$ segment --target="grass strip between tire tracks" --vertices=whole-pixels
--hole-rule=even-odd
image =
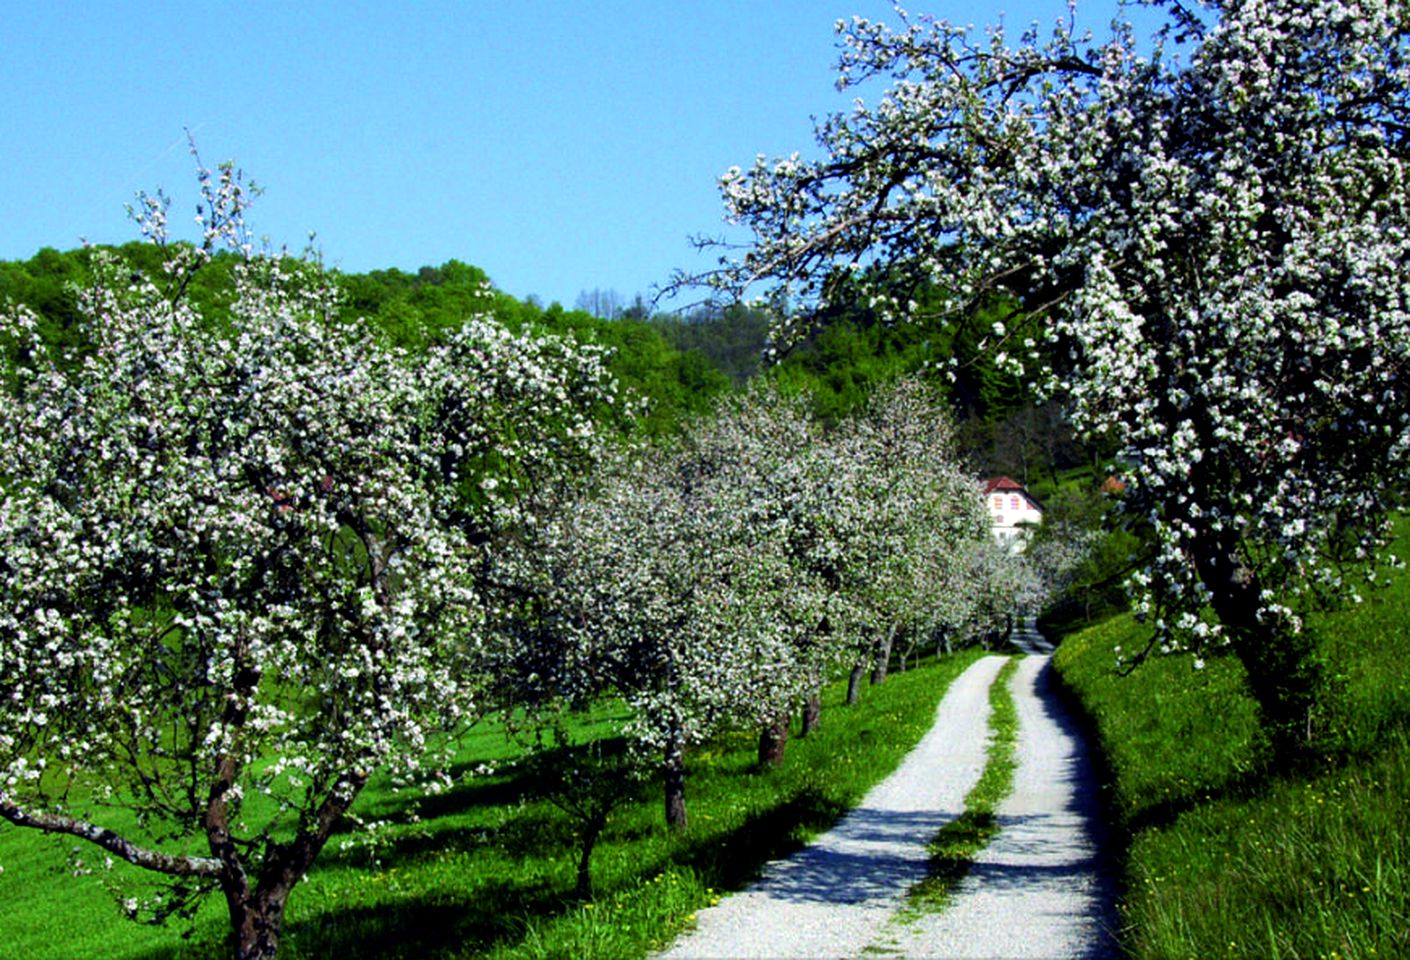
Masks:
[[[989,690],[990,717],[989,726],[991,735],[985,767],[979,779],[966,796],[964,812],[941,828],[928,846],[930,857],[927,877],[914,885],[908,893],[908,902],[900,918],[903,922],[912,921],[927,913],[941,912],[948,905],[958,884],[969,872],[975,858],[1001,830],[996,814],[999,805],[1010,793],[1013,785],[1018,724],[1016,709],[1008,682],[1017,668],[1018,658],[1012,656],[1000,670]]]

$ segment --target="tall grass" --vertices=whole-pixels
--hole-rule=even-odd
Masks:
[[[1199,671],[1188,657],[1157,659],[1122,677],[1115,670],[1116,648],[1134,649],[1149,635],[1129,617],[1116,618],[1065,639],[1054,663],[1091,718],[1110,773],[1109,806],[1125,838],[1124,942],[1134,958],[1322,958],[1410,956],[1410,717],[1410,588],[1404,575],[1364,603],[1311,618],[1333,681],[1315,716],[1313,751],[1297,770],[1275,772],[1237,661],[1214,657]]]
[[[859,706],[847,708],[841,685],[826,690],[822,729],[790,743],[783,767],[766,773],[756,769],[756,736],[748,730],[720,737],[689,756],[687,788],[692,826],[680,834],[665,830],[659,790],[653,782],[612,816],[593,857],[594,902],[575,900],[577,853],[576,821],[542,798],[501,729],[487,723],[467,736],[460,755],[461,781],[444,796],[408,795],[374,782],[352,811],[361,821],[383,823],[369,843],[350,832],[335,836],[315,868],[291,897],[280,957],[295,960],[341,956],[364,958],[634,957],[663,945],[724,892],[744,885],[769,859],[787,853],[829,826],[892,769],[928,729],[947,684],[982,654],[969,651],[900,674],[866,691]],[[74,878],[65,852],[75,844],[0,825],[0,955],[6,958],[168,960],[221,956],[226,921],[220,902],[206,904],[183,941],[175,929],[142,927],[125,919],[100,879],[134,875],[122,865]]]

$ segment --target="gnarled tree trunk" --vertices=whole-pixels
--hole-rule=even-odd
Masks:
[[[784,759],[789,730],[789,712],[783,712],[763,725],[760,732],[757,760],[760,767],[775,768],[781,765]]]
[[[871,678],[871,684],[876,685],[881,684],[886,680],[889,666],[889,662],[896,634],[896,626],[893,624],[888,628],[884,637],[877,647]]]
[[[818,687],[814,686],[805,700],[802,711],[800,737],[806,737],[820,727],[821,707],[821,693]]]
[[[583,829],[582,848],[577,873],[575,896],[579,901],[589,901],[593,898],[590,868],[591,858],[593,851],[607,820],[607,813],[605,810],[589,819]]]
[[[847,705],[855,705],[859,702],[861,683],[866,671],[866,665],[864,661],[859,660],[852,669],[849,676],[846,700]]]
[[[1231,639],[1234,652],[1245,668],[1250,692],[1258,705],[1260,718],[1273,747],[1277,763],[1285,763],[1300,753],[1310,738],[1312,711],[1324,686],[1324,674],[1317,656],[1317,637],[1306,628],[1295,632],[1291,625],[1258,617],[1263,586],[1256,572],[1244,563],[1232,538],[1210,534],[1197,543],[1195,563],[1202,581],[1211,590],[1211,605]]]
[[[673,829],[683,829],[688,826],[688,821],[684,786],[685,780],[683,739],[678,728],[673,726],[664,753],[662,768],[665,816],[666,824]]]
[[[222,878],[222,889],[225,894],[232,926],[232,939],[236,960],[273,960],[276,956],[288,890],[249,891],[242,878],[231,878],[229,884]]]

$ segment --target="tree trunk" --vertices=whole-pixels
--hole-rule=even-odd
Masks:
[[[229,803],[242,765],[236,755],[227,753],[221,757],[207,799],[203,822],[207,843],[212,855],[221,865],[218,882],[227,903],[231,927],[231,943],[236,960],[271,960],[276,956],[286,899],[293,884],[302,874],[302,870],[286,883],[295,851],[316,854],[327,834],[315,838],[302,830],[293,844],[283,845],[269,844],[261,872],[252,884],[245,857],[231,829]],[[233,696],[227,702],[222,719],[233,728],[241,728],[249,717],[243,696]],[[258,682],[259,672],[241,667],[235,677],[237,693],[250,694]],[[234,658],[238,666],[245,659],[244,645],[237,645]],[[320,813],[329,808],[326,802]]]
[[[800,733],[800,737],[806,737],[820,727],[821,706],[821,694],[818,688],[814,687],[809,694],[803,706]]]
[[[1233,650],[1245,668],[1249,690],[1259,707],[1260,719],[1273,747],[1276,764],[1286,764],[1302,753],[1311,735],[1311,714],[1326,681],[1321,663],[1317,656],[1317,639],[1306,627],[1295,633],[1290,625],[1257,617],[1263,587],[1256,573],[1241,561],[1235,543],[1211,535],[1197,545],[1196,567],[1204,584],[1211,590],[1211,605],[1232,639]]]
[[[919,666],[918,640],[914,633],[908,633],[908,640],[899,657],[899,672],[905,673],[907,669],[912,669]],[[911,661],[909,665],[907,660]]]
[[[222,878],[222,887],[226,896],[232,927],[232,938],[236,960],[272,960],[276,957],[285,906],[289,889],[250,892],[243,876],[236,878]]]
[[[220,763],[204,816],[207,841],[214,858],[223,865],[218,880],[229,910],[232,943],[236,960],[271,960],[276,956],[287,898],[323,849],[332,831],[365,784],[369,774],[360,772],[343,776],[315,808],[307,811],[298,833],[288,843],[268,843],[253,886],[244,856],[230,829],[228,800],[238,767],[236,758],[227,754]]]
[[[785,711],[781,713],[771,721],[762,725],[758,746],[758,765],[762,768],[775,768],[781,765],[784,759],[789,730],[789,713]]]
[[[593,818],[585,825],[582,850],[578,867],[575,896],[580,901],[589,901],[593,899],[590,869],[591,857],[597,841],[606,823],[605,812],[602,816]]]
[[[665,817],[666,823],[671,829],[685,829],[688,823],[684,784],[685,780],[684,761],[684,745],[680,741],[679,734],[674,731],[665,749],[665,755],[662,767],[663,777]]]
[[[896,634],[896,628],[894,624],[888,628],[883,640],[878,645],[871,677],[871,685],[877,685],[886,681],[892,648]]]
[[[849,676],[846,700],[847,705],[855,705],[859,702],[861,683],[866,671],[865,661],[858,661],[854,666]]]
[[[1306,751],[1312,733],[1312,715],[1325,679],[1321,662],[1317,658],[1316,636],[1305,626],[1299,634],[1277,626],[1265,626],[1261,630],[1236,633],[1233,649],[1245,668],[1251,693],[1258,704],[1261,721],[1273,747],[1276,764],[1285,765]]]
[[[237,960],[271,960],[276,956],[288,896],[316,859],[336,824],[366,782],[365,773],[346,777],[329,795],[314,813],[309,826],[287,843],[270,845],[260,869],[256,885],[251,890],[249,878],[238,858],[231,856],[235,848],[224,828],[223,808],[215,822],[207,822],[213,850],[226,866],[219,880],[230,914],[232,938]]]

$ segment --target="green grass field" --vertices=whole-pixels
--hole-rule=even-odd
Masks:
[[[1153,660],[1126,677],[1116,675],[1115,648],[1137,649],[1148,634],[1128,616],[1113,619],[1065,638],[1056,665],[1092,720],[1109,769],[1109,807],[1125,840],[1124,943],[1136,958],[1345,958],[1410,956],[1410,721],[1410,574],[1396,573],[1392,583],[1358,605],[1312,617],[1332,675],[1331,690],[1316,717],[1314,751],[1296,772],[1273,773],[1240,665],[1230,657],[1210,658],[1204,670],[1195,670],[1189,655]]]
[[[826,690],[822,728],[806,739],[791,741],[783,767],[763,774],[755,769],[756,738],[750,731],[724,736],[690,754],[687,788],[691,827],[674,835],[664,828],[659,787],[649,781],[637,799],[614,813],[592,859],[596,901],[584,905],[573,898],[578,852],[573,819],[542,798],[514,763],[516,752],[497,725],[484,724],[465,740],[461,754],[462,781],[446,795],[409,797],[375,782],[358,801],[355,816],[388,824],[375,843],[347,843],[352,834],[336,835],[307,879],[291,897],[280,954],[282,958],[641,957],[691,923],[694,912],[750,879],[761,865],[826,828],[892,769],[929,727],[939,700],[950,681],[981,654],[969,651],[900,674],[864,691],[861,704],[848,709],[841,685]],[[68,854],[80,843],[0,824],[0,955],[10,960],[170,960],[222,956],[227,919],[219,897],[208,902],[190,928],[142,926],[124,918],[110,886],[134,883],[140,872],[120,864],[106,871],[97,852],[78,848],[86,864],[77,871]],[[467,775],[488,765],[496,772]]]

